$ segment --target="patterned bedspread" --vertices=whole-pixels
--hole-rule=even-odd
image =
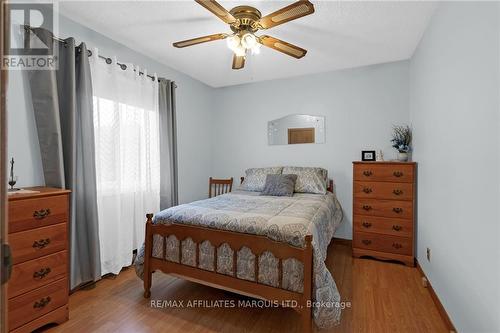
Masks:
[[[324,262],[326,258],[327,248],[336,229],[342,220],[343,214],[340,204],[332,192],[325,195],[295,193],[293,197],[281,197],[259,196],[259,192],[236,191],[231,193],[170,208],[156,214],[152,223],[178,223],[266,236],[274,240],[288,243],[302,248],[305,234],[313,234],[314,273],[313,284],[313,301],[317,304],[323,304],[313,308],[313,315],[316,325],[321,328],[331,327],[338,323],[340,316],[340,307],[336,306],[340,299],[336,285]],[[163,237],[154,237],[153,248],[153,256],[161,257],[165,248],[166,259],[195,267],[195,244],[190,238],[182,242],[182,257],[179,259],[179,241],[173,236],[167,237],[165,245]],[[292,257],[283,261],[283,288],[292,291],[303,292],[303,264]],[[278,261],[270,252],[264,252],[258,259],[259,271],[257,282],[277,287],[279,278]],[[255,257],[249,249],[244,247],[237,254],[237,278],[255,281]],[[233,250],[225,243],[217,250],[217,273],[233,275]],[[214,250],[209,242],[200,243],[199,268],[214,271]],[[136,273],[143,278],[144,244],[135,261]]]

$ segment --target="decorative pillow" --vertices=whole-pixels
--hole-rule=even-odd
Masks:
[[[241,189],[249,191],[262,191],[264,188],[266,180],[266,176],[269,174],[281,174],[283,167],[269,167],[267,168],[251,168],[246,170],[246,175],[244,180],[241,186]]]
[[[328,175],[326,170],[322,168],[310,167],[284,167],[282,172],[285,174],[295,174],[298,176],[295,185],[295,192],[302,193],[325,194],[327,190]]]
[[[289,197],[293,196],[295,185],[297,179],[297,175],[293,174],[284,174],[278,175],[272,174],[268,174],[266,178],[266,182],[263,190],[260,195],[279,196],[289,196]]]

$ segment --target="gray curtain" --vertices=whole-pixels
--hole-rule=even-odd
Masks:
[[[58,70],[33,70],[28,73],[46,186],[72,189],[70,208],[70,283],[71,290],[84,283],[98,280],[101,276],[100,267],[100,250],[98,232],[97,197],[94,142],[93,103],[90,69],[86,46],[84,42],[75,48],[74,38],[69,38],[62,42],[53,40],[51,33],[43,29],[33,29],[34,33],[49,47],[58,48]]]
[[[159,81],[159,117],[160,129],[159,133],[160,143],[160,208],[161,210],[174,206],[178,204],[178,170],[177,166],[176,119],[175,92],[176,87],[175,82],[161,78]]]

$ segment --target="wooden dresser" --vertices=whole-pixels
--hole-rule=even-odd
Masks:
[[[369,256],[381,259],[388,259],[400,261],[410,266],[414,266],[414,223],[416,176],[416,162],[353,162],[353,256],[357,257],[364,256]]]
[[[7,286],[8,300],[8,315],[9,331],[16,332],[30,332],[44,325],[51,323],[61,323],[68,320],[68,302],[69,288],[68,265],[68,239],[69,199],[70,191],[44,187],[28,188],[39,193],[9,195],[8,212],[8,241],[11,247],[13,263],[12,274]]]

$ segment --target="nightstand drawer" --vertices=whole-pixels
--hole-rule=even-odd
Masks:
[[[62,251],[50,255],[33,260],[27,261],[13,266],[11,278],[8,284],[8,292],[9,298],[15,297],[21,294],[40,287],[62,278],[66,276],[68,268],[67,266],[68,252],[66,251]]]
[[[25,230],[42,227],[55,224],[62,223],[68,220],[68,206],[69,204],[67,195],[59,195],[40,198],[20,200],[15,200],[9,201],[9,233],[13,233]]]
[[[353,247],[358,248],[367,249],[375,251],[406,255],[412,255],[413,247],[412,238],[400,237],[392,236],[373,233],[355,232],[353,239]]]
[[[361,164],[354,164],[354,181],[379,181],[412,183],[414,180],[414,169],[413,165],[401,163],[402,164],[396,163],[391,164],[385,163],[365,163]]]
[[[355,181],[353,190],[354,192],[354,196],[360,198],[392,199],[397,200],[413,200],[413,185],[410,183],[377,182],[376,182]]]
[[[67,232],[66,223],[65,223],[15,233],[9,235],[9,243],[11,247],[13,258],[13,263],[16,264],[33,259],[48,255],[66,249],[67,237]]]
[[[368,199],[354,198],[353,214],[364,215],[385,217],[396,218],[400,218],[413,219],[413,203],[409,201],[384,200]]]
[[[413,224],[411,220],[405,219],[386,218],[361,215],[354,215],[353,222],[355,232],[370,232],[397,236],[408,237],[413,237]]]

